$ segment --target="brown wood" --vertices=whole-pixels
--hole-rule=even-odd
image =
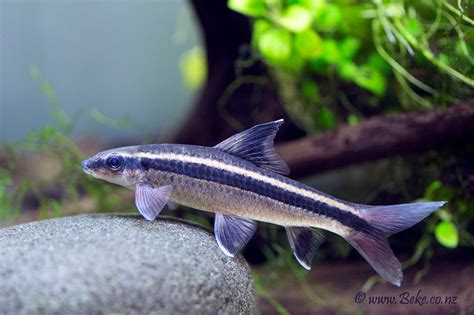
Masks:
[[[378,116],[367,119],[354,126],[345,125],[323,134],[308,136],[303,138],[278,145],[277,150],[290,167],[292,177],[300,177],[319,172],[355,164],[398,155],[417,152],[459,142],[470,142],[474,144],[474,98],[452,106],[445,110],[441,109],[435,109],[419,112],[403,113],[385,116]]]

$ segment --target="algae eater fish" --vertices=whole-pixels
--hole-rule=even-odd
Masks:
[[[424,202],[383,206],[373,206],[350,203],[325,194],[313,188],[283,176],[289,174],[289,168],[279,157],[273,146],[274,138],[283,119],[258,125],[231,137],[213,147],[173,144],[142,145],[119,148],[102,152],[81,163],[85,172],[95,177],[130,188],[135,190],[135,204],[145,219],[154,220],[166,204],[172,209],[177,204],[215,213],[214,232],[218,244],[226,255],[233,256],[247,243],[256,231],[256,220],[284,226],[295,257],[304,268],[310,269],[312,258],[324,239],[319,229],[323,229],[337,234],[346,239],[386,281],[399,286],[403,277],[400,263],[391,250],[388,241],[388,236],[406,229],[422,220],[444,204],[444,202]]]

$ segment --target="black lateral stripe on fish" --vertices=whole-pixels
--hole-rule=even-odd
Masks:
[[[94,176],[135,190],[136,194],[135,202],[141,214],[148,220],[154,220],[167,203],[171,209],[177,204],[216,213],[214,228],[217,242],[224,253],[231,256],[238,252],[252,237],[256,229],[256,221],[262,221],[281,225],[285,227],[290,244],[296,258],[304,268],[310,269],[312,259],[324,238],[319,229],[331,231],[345,238],[369,263],[384,279],[395,285],[400,285],[402,278],[401,265],[389,247],[388,237],[412,226],[422,220],[444,204],[444,202],[426,202],[385,206],[372,206],[349,203],[330,196],[308,186],[283,176],[289,174],[289,168],[279,157],[273,146],[275,135],[283,119],[256,126],[233,136],[213,147],[171,144],[144,145],[114,149],[102,152],[83,162],[84,171]]]
[[[346,226],[369,233],[373,228],[363,219],[348,211],[343,210],[319,200],[290,191],[284,189],[279,186],[270,184],[258,179],[251,175],[247,176],[234,173],[229,170],[218,168],[195,162],[184,162],[177,160],[159,158],[161,156],[156,154],[154,158],[148,157],[141,160],[145,160],[146,169],[151,169],[179,174],[194,178],[215,182],[223,185],[230,186],[255,193],[307,211],[314,212],[318,214],[337,221]],[[286,180],[283,183],[297,187],[299,186],[297,181]],[[278,177],[271,177],[279,183]],[[192,161],[192,157],[184,155]],[[316,194],[318,192],[312,191]]]

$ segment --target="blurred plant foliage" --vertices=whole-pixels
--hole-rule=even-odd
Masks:
[[[121,208],[121,199],[117,193],[116,187],[93,179],[82,172],[81,163],[85,156],[71,136],[74,126],[73,121],[79,117],[70,118],[61,108],[56,97],[53,85],[42,75],[38,67],[31,65],[30,70],[31,77],[38,82],[41,92],[48,100],[53,121],[40,130],[30,132],[27,138],[16,143],[4,143],[0,148],[0,221],[12,221],[20,215],[22,209],[29,208],[38,209],[40,218],[58,217],[66,214],[101,211]],[[99,122],[122,126],[128,122],[124,121],[115,122],[109,119],[96,110],[92,110],[91,116]],[[31,171],[46,165],[50,166],[48,170]],[[38,160],[42,156],[51,163]],[[38,163],[38,165],[28,165],[28,163]]]
[[[201,87],[203,84],[207,75],[207,66],[206,62],[205,53],[201,46],[196,46],[181,56],[180,61],[180,69],[185,86],[191,90],[195,90]]]
[[[443,106],[472,93],[474,68],[473,48],[474,34],[474,22],[469,16],[472,10],[469,1],[459,1],[453,4],[444,0],[417,0],[413,1],[395,0],[354,1],[350,0],[329,1],[320,0],[228,0],[228,8],[253,18],[252,46],[271,70],[280,85],[279,90],[290,114],[308,131],[328,130],[340,122],[355,124],[362,117],[375,113]]]

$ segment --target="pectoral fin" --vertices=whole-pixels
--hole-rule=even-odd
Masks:
[[[324,241],[324,236],[319,232],[313,228],[303,227],[286,227],[287,236],[291,247],[293,251],[294,255],[298,261],[305,269],[310,270],[311,268],[311,263],[314,256],[319,247]]]
[[[170,185],[154,188],[150,186],[144,185],[138,185],[136,188],[135,198],[135,202],[138,209],[143,216],[147,220],[153,220],[157,217],[168,201],[172,191],[172,187]]]
[[[241,248],[247,244],[254,234],[257,226],[255,221],[248,219],[216,213],[214,227],[215,237],[222,251],[227,255],[233,257]]]

